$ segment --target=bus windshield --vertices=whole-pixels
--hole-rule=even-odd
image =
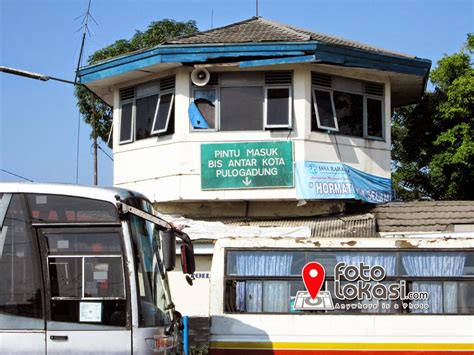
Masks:
[[[164,271],[161,262],[159,253],[160,249],[159,231],[154,224],[143,219],[133,215],[129,215],[130,226],[134,249],[135,264],[137,268],[137,284],[139,315],[139,327],[153,327],[167,325],[171,322],[169,314],[166,311],[166,300],[165,287],[163,280]],[[129,203],[149,213],[153,213],[152,204],[145,200],[135,199]]]

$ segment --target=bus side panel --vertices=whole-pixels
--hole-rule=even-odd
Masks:
[[[20,354],[43,355],[46,353],[45,336],[45,331],[40,331],[29,330],[25,331],[11,332],[4,331],[0,331],[0,352],[3,354]]]
[[[300,351],[317,354],[344,353],[348,354],[365,352],[399,354],[440,354],[448,352],[474,354],[474,316],[448,315],[444,316],[430,315],[337,315],[245,314],[238,315],[229,314],[225,316],[214,316],[212,320],[210,349],[212,354],[219,354],[223,351],[235,350],[253,353],[258,350],[262,353],[271,352],[285,354],[289,351]]]
[[[107,331],[48,331],[48,342],[47,351],[48,355],[54,354],[78,353],[83,354],[132,354],[130,335],[131,337],[130,331],[125,330],[121,331],[115,331],[109,330]],[[55,336],[58,337],[62,337],[67,336],[67,340],[53,340]]]

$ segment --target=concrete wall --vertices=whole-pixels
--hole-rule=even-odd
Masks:
[[[191,91],[191,83],[189,77],[190,68],[183,67],[157,75],[148,76],[146,81],[176,73],[175,114],[175,133],[171,136],[153,137],[128,144],[119,145],[119,129],[114,129],[114,184],[119,187],[129,188],[142,192],[155,202],[190,201],[285,200],[296,200],[296,188],[273,188],[267,189],[202,191],[200,172],[200,147],[201,143],[283,140],[291,139],[294,143],[294,161],[315,161],[342,162],[365,172],[384,177],[390,177],[390,121],[391,113],[389,74],[375,71],[341,68],[311,64],[298,64],[300,65],[263,67],[255,69],[259,71],[272,70],[293,70],[293,94],[294,122],[292,131],[245,131],[231,132],[191,131],[188,115],[189,98]],[[311,70],[325,73],[385,84],[385,141],[377,141],[339,135],[330,135],[318,132],[311,132]],[[119,89],[145,81],[128,81],[114,90],[114,127],[119,127]],[[214,71],[239,70],[232,67],[218,68]]]
[[[178,259],[177,262],[176,269],[168,274],[172,298],[177,310],[183,314],[181,315],[196,316],[209,316],[209,290],[212,255],[195,255],[196,267],[196,271],[194,275],[193,285],[191,286],[188,284],[183,273]]]

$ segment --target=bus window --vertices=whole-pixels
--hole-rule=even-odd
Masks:
[[[124,275],[124,266],[121,243],[121,234],[119,228],[63,228],[59,229],[43,229],[40,234],[47,251],[47,267],[49,279],[51,311],[50,318],[52,322],[68,322],[71,329],[86,329],[88,324],[95,330],[97,325],[126,327],[126,297]],[[51,329],[64,329],[64,325],[54,324],[47,326]]]
[[[119,222],[116,209],[114,205],[108,202],[77,197],[45,194],[28,194],[27,197],[33,223],[61,223],[84,222]]]
[[[0,291],[0,329],[44,329],[41,292],[41,280],[38,256],[28,220],[23,197],[17,194],[11,195],[4,194],[1,199],[1,209],[6,211],[5,217],[0,232]],[[5,206],[8,200],[9,205]]]
[[[162,277],[164,273],[159,253],[160,246],[159,231],[153,224],[135,216],[130,216],[130,227],[132,236],[135,258],[135,263],[137,271],[137,288],[139,303],[139,327],[153,327],[167,325],[171,321],[169,315],[166,311],[166,300]],[[152,212],[152,205],[142,200],[129,201],[140,208],[148,212]]]
[[[297,251],[269,250],[260,251],[238,250],[231,250],[226,253],[225,295],[224,302],[225,312],[268,313],[286,313],[295,312],[293,305],[298,291],[305,291],[301,276],[301,271],[306,262],[318,261],[325,270],[325,281],[321,290],[330,292],[326,296],[332,298],[335,308],[328,310],[305,310],[305,312],[339,314],[375,313],[410,314],[474,314],[474,252],[445,251],[433,249],[429,250],[400,252],[391,250],[375,251],[355,250]],[[347,287],[353,289],[361,280],[367,283],[367,288],[379,284],[387,289],[405,284],[407,293],[413,292],[423,298],[402,299],[394,297],[390,299],[374,298],[338,298],[336,290]],[[339,284],[336,279],[335,270],[336,265],[351,266],[353,271],[362,265],[367,269],[376,266],[383,271],[383,278],[376,280],[369,279],[363,280],[357,276],[353,279],[338,275]]]

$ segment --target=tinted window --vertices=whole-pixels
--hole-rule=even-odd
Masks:
[[[122,104],[121,114],[120,131],[120,140],[121,142],[126,141],[130,141],[132,138],[132,117],[133,105],[132,103]]]
[[[101,326],[105,330],[104,326],[126,326],[126,299],[124,273],[124,267],[119,230],[115,228],[75,228],[66,230],[47,229],[42,230],[41,238],[45,243],[48,254],[47,260],[49,285],[50,289],[51,320],[58,322],[67,322],[62,324],[54,323],[47,326],[52,329],[87,329],[87,323],[93,323],[94,327]]]
[[[361,95],[347,93],[336,91],[333,92],[334,100],[339,129],[339,133],[354,136],[363,137],[363,96]]]
[[[98,200],[59,195],[51,195],[29,194],[27,197],[33,222],[59,222],[63,223],[72,222],[112,222],[119,221],[116,208],[112,203]]]
[[[383,122],[382,105],[382,101],[374,99],[367,98],[367,105],[368,135],[372,137],[378,137],[383,138]]]
[[[290,123],[290,117],[289,106],[290,88],[267,88],[267,125],[275,125],[288,126]]]
[[[82,298],[82,258],[48,258],[48,266],[50,278],[50,283],[51,297]]]
[[[24,202],[22,196],[15,194],[12,198],[2,227],[0,231],[0,329],[44,329],[44,323],[42,319],[41,277],[37,250],[32,235]]]
[[[221,106],[220,129],[226,131],[251,130],[263,130],[263,87],[243,87],[241,88],[221,88],[220,96]]]
[[[330,92],[326,91],[314,90],[314,92],[319,121],[319,127],[336,128],[334,111],[333,110]]]
[[[105,232],[97,233],[68,233],[57,233],[51,234],[47,233],[44,235],[48,248],[50,254],[82,253],[121,253],[120,240],[120,235],[117,233],[109,233]]]
[[[136,100],[136,140],[147,138],[150,136],[157,103],[158,99],[158,95],[153,95],[148,97],[142,98]]]
[[[154,133],[164,132],[167,130],[168,124],[170,117],[173,99],[174,95],[173,93],[168,93],[170,94],[165,94],[160,96],[158,110],[153,129]]]

